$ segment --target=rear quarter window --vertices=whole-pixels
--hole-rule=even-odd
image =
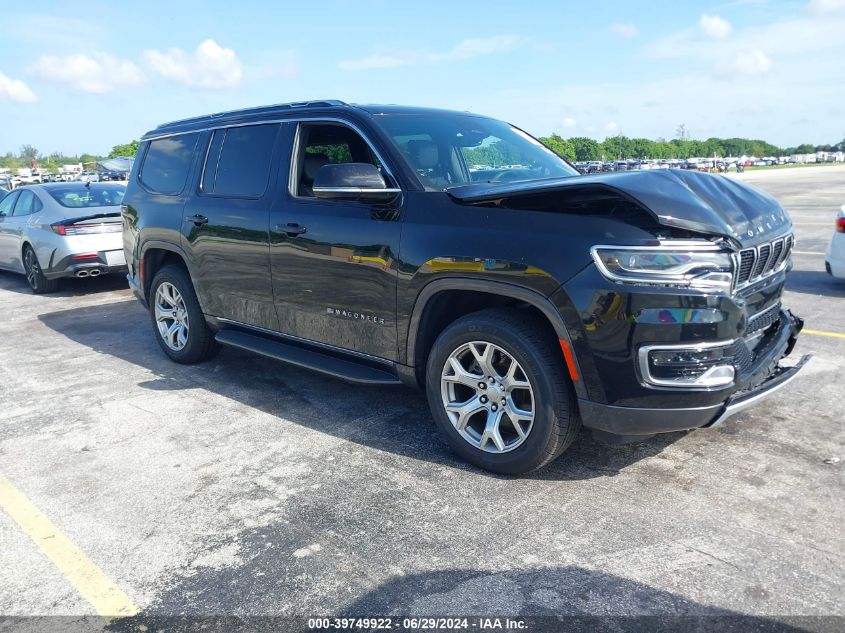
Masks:
[[[194,151],[199,137],[199,133],[190,133],[150,141],[139,172],[139,180],[146,188],[155,193],[169,195],[177,195],[184,189],[190,169]]]

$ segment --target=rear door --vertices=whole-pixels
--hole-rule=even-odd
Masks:
[[[276,191],[277,169],[281,123],[268,123],[215,129],[208,135],[205,156],[196,193],[189,198],[185,208],[182,228],[183,244],[193,263],[194,280],[205,312],[213,316],[273,330],[278,329],[270,275],[269,220],[271,201]]]
[[[15,191],[5,196],[0,203],[0,267],[8,269],[19,270],[18,266],[12,262],[15,251],[15,239],[14,235],[15,223],[12,212],[19,195],[21,191]]]

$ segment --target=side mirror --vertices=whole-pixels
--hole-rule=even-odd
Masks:
[[[317,198],[332,200],[351,200],[376,203],[389,203],[401,194],[401,189],[389,188],[377,167],[368,163],[342,163],[340,164],[327,164],[320,168],[315,177],[312,189]]]

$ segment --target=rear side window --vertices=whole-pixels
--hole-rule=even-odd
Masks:
[[[12,215],[15,216],[25,216],[40,211],[43,207],[40,201],[30,190],[22,190],[15,206]]]
[[[171,195],[179,194],[185,185],[191,164],[191,160],[199,135],[198,133],[190,133],[151,141],[145,154],[139,177],[140,181],[149,189],[156,193]]]
[[[267,124],[215,130],[210,143],[202,180],[202,191],[209,194],[256,198],[261,197],[266,191],[270,173],[272,156],[279,128],[279,124]]]

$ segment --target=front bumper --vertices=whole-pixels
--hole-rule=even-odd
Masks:
[[[804,322],[787,311],[781,311],[777,329],[767,337],[765,352],[755,363],[755,369],[746,375],[723,402],[713,405],[690,408],[640,408],[615,406],[579,399],[579,406],[582,422],[588,428],[616,435],[631,436],[645,436],[660,433],[718,426],[730,417],[759,403],[793,380],[811,356],[806,354],[793,367],[780,367],[779,362],[792,351]]]

